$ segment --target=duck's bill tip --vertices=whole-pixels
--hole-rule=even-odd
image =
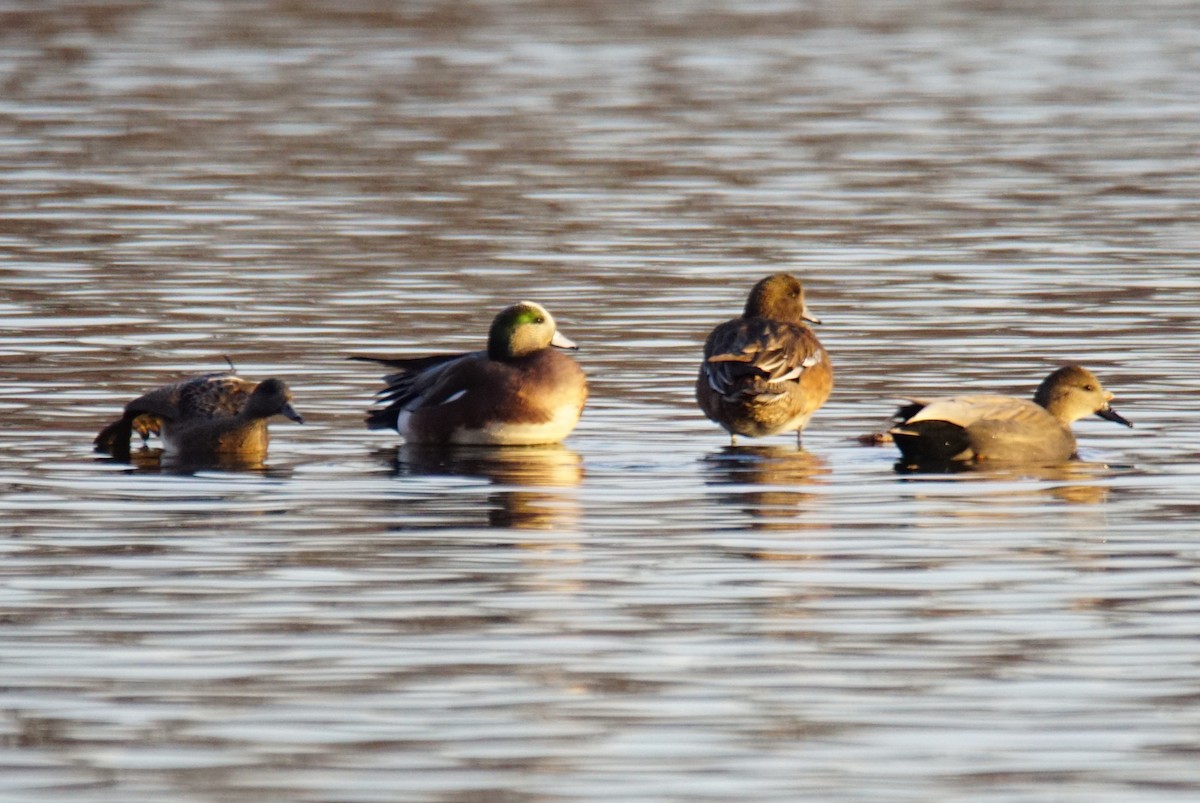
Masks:
[[[558,348],[567,349],[578,349],[578,346],[571,340],[557,331],[556,331],[551,341],[551,345]]]
[[[823,323],[821,319],[811,311],[807,304],[802,301],[801,313],[800,316],[802,320],[818,325]]]
[[[284,406],[281,412],[287,418],[299,424],[304,424],[304,419],[290,404]]]
[[[1110,421],[1132,428],[1133,424],[1118,413],[1110,408],[1106,408],[1096,412],[1097,416]]]

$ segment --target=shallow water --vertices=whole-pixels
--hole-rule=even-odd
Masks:
[[[0,796],[7,800],[731,800],[1193,800],[1200,791],[1200,550],[1196,545],[1195,348],[1199,317],[1200,17],[1190,3],[836,3],[553,3],[452,4],[210,3],[0,5],[0,515]],[[545,302],[580,349],[593,394],[580,426],[562,447],[512,451],[414,449],[361,426],[379,371],[346,355],[476,349],[495,310],[523,296]],[[1077,424],[1083,461],[1060,469],[949,475],[898,475],[892,448],[861,448],[855,437],[882,428],[897,399],[969,389],[1024,395],[1065,360],[1094,368],[1135,430],[1092,419]],[[708,329],[737,312],[755,279],[781,269],[803,276],[838,383],[798,450],[789,436],[730,445],[691,401],[699,348]],[[307,424],[277,421],[266,467],[174,472],[149,451],[125,466],[91,454],[90,439],[131,397],[175,377],[224,368],[226,355],[244,376],[287,378]]]

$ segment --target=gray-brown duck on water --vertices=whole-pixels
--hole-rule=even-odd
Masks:
[[[1071,459],[1076,453],[1076,442],[1069,425],[1091,414],[1131,427],[1131,423],[1110,408],[1109,403],[1113,396],[1090,371],[1076,364],[1056,369],[1039,386],[1032,401],[1000,395],[969,395],[913,402],[899,409],[896,418],[900,423],[889,431],[908,465],[991,463],[1056,463]]]

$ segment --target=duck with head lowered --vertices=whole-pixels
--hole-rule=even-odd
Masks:
[[[126,405],[122,417],[107,425],[94,440],[96,450],[127,460],[130,456],[130,441],[134,430],[146,441],[151,434],[160,434],[165,453],[182,460],[205,459],[224,455],[255,459],[265,458],[269,442],[267,420],[277,414],[303,424],[303,419],[292,406],[292,394],[286,383],[275,377],[256,383],[226,372],[219,372],[186,379],[151,390]]]

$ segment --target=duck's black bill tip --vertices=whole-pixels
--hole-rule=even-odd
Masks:
[[[1130,428],[1134,425],[1115,411],[1111,409],[1105,409],[1096,412],[1097,416],[1107,420],[1112,421]]]

